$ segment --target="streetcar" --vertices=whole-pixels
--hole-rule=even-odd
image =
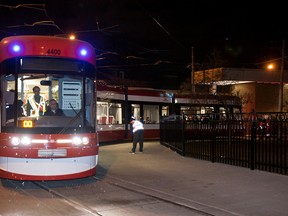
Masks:
[[[92,45],[84,41],[70,39],[51,36],[40,36],[24,35],[3,38],[0,43],[0,68],[1,90],[0,95],[1,107],[0,156],[0,177],[15,180],[58,180],[82,178],[95,175],[98,162],[99,143],[97,138],[96,117],[96,77],[95,52]],[[49,108],[49,102],[52,98],[57,104],[58,108],[63,110],[63,116],[47,116],[46,112]],[[37,90],[43,100],[37,102],[35,94]],[[28,103],[32,104],[28,110]]]
[[[104,83],[97,83],[97,129],[99,137],[99,144],[116,141],[130,141],[132,137],[130,121],[132,117],[141,121],[144,123],[144,139],[160,139],[160,121],[168,116],[177,115],[186,120],[190,120],[195,117],[199,119],[204,117],[207,118],[216,113],[225,118],[226,114],[237,113],[241,113],[242,105],[241,98],[234,96],[225,96],[206,94],[208,95],[196,95],[186,94],[184,95],[170,90],[116,86],[107,85]]]

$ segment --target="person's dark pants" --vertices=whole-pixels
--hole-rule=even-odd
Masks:
[[[133,146],[131,151],[134,152],[136,151],[137,144],[139,141],[139,151],[142,152],[143,152],[143,144],[144,134],[144,130],[140,130],[136,131],[133,135]]]

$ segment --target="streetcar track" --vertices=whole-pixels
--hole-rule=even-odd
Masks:
[[[108,184],[134,193],[143,195],[165,203],[168,203],[180,207],[188,209],[190,211],[200,215],[209,216],[216,216],[217,214],[210,213],[206,211],[195,208],[188,204],[185,204],[184,201],[193,203],[197,205],[203,206],[205,208],[215,210],[224,212],[230,215],[239,215],[232,212],[226,211],[228,210],[218,208],[214,206],[211,206],[191,200],[186,199],[182,197],[178,197],[177,195],[166,193],[162,191],[147,187],[122,179],[121,179],[107,175],[103,178],[94,176],[93,175],[91,179],[98,181],[104,181]],[[97,216],[102,216],[102,214],[88,206],[83,204],[68,197],[63,194],[58,192],[50,187],[39,181],[27,181],[39,188],[62,200],[68,205],[81,212],[85,212],[92,215]],[[29,193],[21,187],[25,185],[22,183],[20,188],[13,180],[9,182],[18,189],[22,191],[26,194],[34,197],[34,195]],[[174,199],[178,199],[178,201],[172,200]]]
[[[32,197],[37,200],[40,200],[32,194],[28,192],[25,188],[26,187],[30,187],[31,189],[31,185],[29,186],[25,186],[28,185],[30,183],[56,197],[59,198],[67,204],[72,207],[82,212],[84,212],[88,213],[92,215],[98,216],[102,216],[103,215],[89,207],[78,202],[72,199],[71,199],[64,195],[60,193],[55,190],[50,188],[42,183],[38,181],[22,181],[20,184],[20,181],[18,181],[7,179],[8,180],[4,180],[14,187],[15,189],[19,190],[23,193],[30,197]],[[47,206],[46,204],[41,201],[40,202]],[[33,189],[37,189],[35,188],[33,187]]]
[[[66,202],[64,203],[66,203],[74,208],[75,208],[83,212],[85,211],[86,212],[92,215],[101,216],[103,216],[98,212],[96,211],[87,206],[80,203],[74,200],[69,198],[62,194],[44,185],[39,182],[33,181],[31,181],[32,183],[36,185],[40,188],[50,193],[59,198],[60,198]]]
[[[112,181],[108,181],[107,183],[114,186],[124,189],[129,191],[147,196],[163,202],[168,203],[181,207],[188,209],[196,213],[207,216],[215,216],[217,215],[213,214],[195,208],[190,206],[183,203],[173,201],[169,199],[161,197],[160,195],[154,195],[152,193],[146,192],[145,191],[149,190],[154,192],[154,193],[165,195],[169,195],[171,198],[171,194],[164,193],[161,191],[157,191],[150,188],[144,187],[140,185],[121,179],[109,176],[109,178],[117,180],[118,183],[116,183]],[[130,187],[118,184],[122,181],[131,185],[132,184],[138,188],[142,188],[146,190],[133,189]],[[201,203],[198,203],[194,201],[193,202],[199,205],[206,206],[208,206]],[[94,176],[92,177],[96,179],[97,180],[101,180],[101,179]],[[232,215],[236,215],[235,214],[231,214],[231,212],[228,212]],[[224,211],[223,209],[220,211]],[[209,206],[210,208],[212,207],[210,206]]]

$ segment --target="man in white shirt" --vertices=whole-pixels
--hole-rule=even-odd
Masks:
[[[33,90],[34,95],[29,97],[27,103],[27,115],[30,116],[38,116],[43,115],[46,110],[45,109],[45,101],[46,99],[42,96],[40,94],[40,87],[34,85]]]
[[[133,116],[130,122],[132,126],[133,130],[133,145],[132,149],[129,153],[135,154],[136,149],[137,145],[138,141],[139,143],[139,152],[142,153],[143,153],[143,149],[144,131],[144,127],[142,123],[134,118]]]

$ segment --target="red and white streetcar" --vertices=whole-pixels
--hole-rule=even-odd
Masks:
[[[232,96],[206,95],[184,95],[178,94],[170,90],[161,90],[157,89],[114,86],[110,86],[98,84],[97,87],[97,129],[99,136],[99,142],[102,143],[123,140],[131,140],[130,120],[132,116],[137,119],[143,121],[144,125],[144,139],[160,139],[160,122],[161,118],[166,117],[173,114],[178,115],[187,120],[195,116],[198,118],[215,113],[219,113],[223,116],[227,113],[240,113],[242,105],[240,98]]]
[[[96,130],[96,94],[95,57],[94,48],[88,43],[83,41],[64,38],[45,36],[13,36],[4,38],[0,41],[0,68],[1,90],[0,94],[1,108],[0,145],[0,177],[9,179],[22,180],[55,180],[81,178],[94,175],[97,167],[99,145]],[[48,108],[48,101],[53,98],[58,102],[58,106],[63,110],[65,116],[45,116],[45,112]],[[40,103],[35,100],[31,110],[27,110],[27,104],[33,94],[33,89],[37,85],[40,89],[40,95],[45,99]]]

